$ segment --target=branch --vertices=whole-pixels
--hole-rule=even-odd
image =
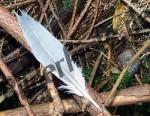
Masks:
[[[135,104],[147,102],[150,102],[150,86],[149,84],[145,84],[141,86],[136,86],[120,90],[121,91],[117,91],[116,97],[115,97],[110,106],[121,106]],[[100,93],[99,96],[102,97],[100,98],[104,100],[103,102],[105,101],[107,97],[110,92],[105,92],[107,93],[102,92],[104,93]],[[107,105],[109,104],[104,104]]]
[[[142,86],[129,87],[131,88],[124,89],[118,92],[111,106],[117,106],[128,105],[142,103],[146,102],[150,102],[150,85],[146,85],[146,84]],[[54,112],[54,110],[47,110],[51,107],[55,107],[53,106],[53,102],[49,102],[51,103],[46,103],[44,104],[31,106],[35,114],[35,115],[46,116],[50,114],[48,113],[53,114]],[[64,106],[65,112],[68,113],[73,113],[82,112],[80,108],[73,99],[68,99],[70,100],[63,100],[62,102]],[[2,114],[5,116],[13,116],[11,115],[20,116],[26,116],[27,114],[24,109],[25,108],[16,108],[18,109],[8,110],[0,112],[0,116]],[[100,93],[99,96],[102,100],[103,101],[104,101],[109,93],[110,92],[105,92],[107,93]]]
[[[25,96],[19,85],[15,79],[15,78],[12,74],[11,72],[2,60],[0,58],[0,68],[3,73],[5,76],[10,85],[12,86],[16,93],[18,97],[21,104],[23,105],[29,116],[34,116],[34,114],[32,110],[33,109],[31,109],[26,97]]]
[[[35,113],[35,115],[40,116],[50,116],[50,114],[54,114],[55,112],[55,110],[51,109],[50,111],[49,109],[54,107],[54,106],[53,102],[49,102],[51,103],[47,103],[38,105],[31,106],[33,110]],[[69,113],[76,112],[82,111],[80,109],[74,100],[64,100],[62,101],[65,108],[65,112]],[[22,108],[18,108],[16,109],[3,111],[1,112],[0,113],[1,116],[27,116],[27,115],[26,111]],[[56,116],[55,114],[54,116]]]

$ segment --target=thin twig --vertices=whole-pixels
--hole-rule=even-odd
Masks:
[[[78,0],[75,0],[74,5],[74,7],[72,15],[71,22],[69,28],[69,33],[70,31],[73,26],[75,19],[75,17],[78,5]]]
[[[53,99],[55,112],[53,113],[56,113],[52,115],[55,115],[62,116],[62,115],[64,112],[64,106],[59,96],[59,94],[56,88],[55,87],[52,77],[51,73],[50,75],[49,73],[47,77],[46,75],[47,86],[52,98]]]
[[[108,44],[108,54],[107,58],[108,56],[107,65],[107,69],[106,67],[107,71],[107,77],[110,78],[110,74],[111,62],[111,48]]]
[[[138,52],[130,59],[128,63],[119,76],[115,84],[112,89],[105,102],[106,104],[110,104],[111,103],[113,99],[117,89],[123,78],[125,74],[128,69],[132,64],[139,56],[139,55],[143,53],[144,50],[150,46],[150,40],[146,40],[148,41],[144,42],[144,44]]]
[[[128,11],[129,10],[125,11],[119,14],[111,16],[97,23],[94,27],[94,28],[98,27],[103,24],[110,20],[123,14],[123,13],[127,13]]]
[[[67,35],[64,23],[62,21],[58,16],[54,10],[54,8],[52,4],[49,4],[49,6],[51,10],[53,15],[57,21],[63,34],[64,38],[65,40],[67,36]]]
[[[135,77],[138,83],[142,86],[143,84],[141,80],[137,74],[135,74]]]
[[[24,1],[21,2],[17,3],[16,3],[6,6],[6,8],[11,9],[16,7],[20,7],[26,5],[36,2],[36,0],[28,0]]]
[[[96,60],[95,64],[94,65],[93,70],[89,79],[89,82],[87,82],[91,85],[92,85],[96,72],[102,57],[102,53],[100,53]]]
[[[139,34],[150,33],[150,29],[145,29],[141,30],[132,32],[132,34],[136,35]]]
[[[121,34],[115,34],[117,35],[112,35],[100,37],[101,38],[97,37],[96,39],[96,37],[91,39],[85,40],[60,40],[61,42],[66,43],[71,43],[75,44],[82,43],[90,43],[97,42],[101,42],[105,41],[109,39],[120,38],[121,37],[122,38],[128,35],[129,34],[125,34],[119,35]],[[141,30],[132,32],[133,35],[137,35],[150,33],[150,29],[145,29]]]
[[[95,24],[98,13],[99,10],[100,0],[96,0],[96,7],[93,21],[87,35],[85,38],[85,40],[89,38],[89,36],[90,36]]]
[[[71,43],[75,44],[80,43],[88,43],[97,42],[101,41],[97,38],[92,38],[94,39],[84,40],[60,40],[61,42],[66,43]]]
[[[24,48],[22,47],[23,48],[18,48],[10,53],[6,56],[3,58],[1,59],[6,63],[7,63],[19,57],[20,57],[22,49]],[[27,53],[26,51],[25,53]],[[24,54],[23,53],[23,55],[24,55]]]
[[[122,0],[124,3],[136,13],[140,16],[146,21],[149,23],[150,23],[150,18],[145,16],[142,12],[142,10],[140,9],[138,9],[132,5],[132,3],[127,0]]]
[[[88,9],[92,1],[93,0],[88,0],[84,8],[79,17],[69,32],[68,31],[67,37],[69,40],[72,35],[76,30],[81,21],[81,20],[84,16]]]
[[[34,116],[34,114],[32,110],[33,109],[31,109],[26,97],[25,96],[23,92],[15,79],[15,78],[12,74],[11,72],[2,60],[0,58],[0,68],[3,73],[5,76],[10,85],[12,86],[16,93],[18,97],[21,104],[23,105],[27,112],[29,116]]]
[[[0,59],[2,56],[2,51],[5,39],[4,37],[3,37],[0,42]]]
[[[45,92],[47,88],[43,88],[41,89],[33,96],[29,99],[30,104],[31,103],[36,100],[37,97],[41,95]]]
[[[40,24],[43,20],[45,15],[45,19],[47,17],[46,12],[48,8],[49,4],[51,1],[52,0],[47,0],[45,7],[44,6],[43,1],[42,0],[38,0],[39,3],[42,10],[41,16],[40,16],[39,20]]]
[[[52,30],[49,22],[48,19],[46,12],[46,10],[47,10],[51,0],[48,0],[46,3],[45,8],[42,1],[43,0],[38,0],[39,3],[42,9],[42,13],[39,21],[41,23],[45,15],[45,19],[48,26],[48,30],[52,33]],[[44,14],[44,15],[43,16],[43,14]]]
[[[90,43],[99,42],[103,42],[109,39],[112,39],[117,38],[121,36],[122,37],[126,36],[128,34],[123,34],[121,35],[117,34],[115,35],[105,36],[98,38],[100,37],[96,38],[97,37],[87,40],[60,40],[61,42],[66,43],[71,43],[75,44],[82,43]]]

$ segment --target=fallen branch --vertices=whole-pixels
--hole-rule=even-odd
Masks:
[[[0,68],[1,70],[5,76],[10,85],[12,86],[16,93],[18,97],[20,102],[24,107],[27,112],[28,115],[30,116],[34,116],[34,114],[32,110],[33,109],[31,109],[26,97],[25,96],[19,85],[15,79],[15,78],[12,74],[11,72],[2,60],[0,58]]]
[[[49,110],[52,110],[50,108],[54,109],[55,111],[56,112],[52,112],[54,113],[50,115],[55,115],[62,116],[62,115],[64,111],[64,106],[60,97],[59,98],[59,94],[54,84],[53,79],[51,74],[48,74],[46,77],[47,86],[51,96],[53,100],[54,107],[50,107]]]
[[[12,16],[8,10],[2,7],[0,7],[0,26],[4,29],[18,41],[27,49],[30,51],[31,51],[31,49],[28,45],[26,41],[25,41],[22,33],[15,17],[13,15]]]
[[[142,103],[146,102],[150,102],[150,86],[149,84],[145,84],[141,86],[136,86],[120,90],[121,91],[117,91],[116,95],[110,106],[119,106],[128,105]],[[105,101],[108,96],[108,94],[111,92],[107,92],[105,93],[101,93],[98,95],[102,98],[101,99],[105,100],[103,102]],[[104,104],[107,105],[109,104]]]
[[[118,92],[111,106],[117,106],[128,105],[142,103],[146,102],[150,102],[150,85],[146,85],[146,84],[142,86],[129,87],[131,88],[124,89]],[[49,102],[51,103],[46,103],[44,104],[31,106],[32,110],[34,111],[35,115],[46,116],[50,114],[53,114],[54,110],[53,109],[49,111],[48,109],[51,107],[55,107],[53,106],[53,102]],[[80,108],[73,99],[68,99],[70,100],[63,100],[62,102],[64,106],[65,112],[68,113],[74,113],[81,112],[81,110]],[[8,110],[0,112],[0,115],[3,114],[3,116],[13,116],[11,115],[20,116],[26,116],[27,114],[24,108],[16,108],[18,109]],[[107,93],[100,93],[99,96],[102,100],[103,101],[105,101],[106,98],[109,93],[110,92],[105,92]]]
[[[54,114],[55,111],[52,109],[54,106],[53,107],[53,102],[49,103],[47,103],[39,105],[31,106],[33,110],[35,113],[35,115],[40,116],[50,116],[50,114]],[[65,112],[70,113],[74,112],[78,112],[81,111],[77,104],[76,104],[74,100],[63,100],[63,104],[65,107]],[[25,108],[18,108],[16,109],[3,111],[1,112],[0,113],[1,116],[27,116],[27,114],[25,110],[23,109]],[[48,109],[50,109],[51,107],[51,110]],[[56,116],[55,114],[54,116]]]

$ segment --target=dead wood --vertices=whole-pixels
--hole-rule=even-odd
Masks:
[[[32,110],[33,109],[31,109],[26,97],[25,96],[19,85],[15,79],[15,78],[12,74],[11,72],[2,60],[0,58],[0,68],[3,73],[5,76],[7,80],[12,87],[15,91],[18,97],[20,102],[24,107],[26,111],[29,116],[34,116],[34,114]]]
[[[131,88],[124,89],[118,92],[116,96],[111,105],[113,106],[117,106],[128,105],[142,103],[146,102],[150,102],[150,85],[146,85],[146,84],[142,86],[129,87]],[[47,116],[52,113],[53,113],[53,110],[47,110],[51,107],[53,107],[53,102],[49,102],[51,103],[46,103],[44,104],[31,106],[32,109],[37,116],[38,113],[38,116]],[[76,103],[73,99],[68,99],[70,100],[64,100],[62,101],[65,109],[65,112],[70,113],[74,113],[81,112],[81,109]],[[20,116],[27,116],[27,114],[24,109],[25,108],[17,108],[17,109],[2,111],[4,112],[0,112],[0,115],[3,114],[3,116],[13,116],[11,115]],[[109,93],[110,92],[103,93],[105,92],[101,93],[100,92],[99,97],[100,97],[102,101],[104,101]]]

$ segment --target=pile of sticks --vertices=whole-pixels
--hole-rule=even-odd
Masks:
[[[21,44],[21,47],[13,51],[6,56],[1,55],[0,64],[0,68],[9,84],[13,88],[5,94],[3,96],[4,98],[12,96],[15,92],[21,104],[25,108],[20,108],[12,110],[7,110],[0,113],[7,116],[16,115],[21,116],[19,115],[26,116],[26,115],[33,116],[58,115],[60,116],[64,113],[74,113],[83,112],[82,108],[89,113],[94,116],[99,116],[106,115],[110,116],[111,114],[106,108],[106,106],[109,107],[126,105],[142,103],[150,101],[150,85],[144,84],[132,87],[117,91],[117,88],[123,78],[126,71],[131,64],[150,46],[150,40],[142,41],[143,45],[137,52],[129,62],[127,66],[123,69],[119,77],[114,86],[110,92],[103,92],[99,94],[93,89],[89,86],[92,85],[102,54],[98,55],[98,57],[94,55],[93,57],[96,57],[96,61],[93,64],[88,57],[87,52],[85,55],[86,62],[80,64],[80,65],[89,67],[91,65],[93,66],[93,70],[87,87],[91,95],[103,108],[103,112],[99,112],[92,104],[88,105],[87,104],[86,100],[80,97],[76,96],[70,99],[62,100],[58,91],[54,83],[52,75],[50,74],[45,78],[38,73],[42,70],[39,67],[27,74],[25,74],[25,77],[18,81],[15,75],[26,67],[31,66],[33,62],[37,63],[34,58],[29,58],[29,54],[31,53],[31,49],[26,42],[21,31],[15,16],[10,11],[14,9],[24,8],[36,19],[44,25],[52,33],[56,36],[60,38],[60,40],[64,45],[71,44],[71,48],[70,53],[74,56],[82,50],[86,52],[87,48],[93,50],[93,46],[97,46],[101,41],[104,44],[111,39],[117,39],[121,35],[115,35],[105,36],[105,31],[99,32],[98,29],[102,30],[101,25],[106,25],[114,17],[104,18],[107,13],[108,15],[111,8],[115,3],[117,1],[101,0],[103,1],[95,0],[86,0],[84,4],[84,8],[80,8],[79,4],[80,0],[76,0],[72,3],[74,7],[71,10],[67,11],[62,7],[57,5],[58,3],[53,0],[37,0],[22,0],[22,1],[11,3],[12,4],[2,1],[3,6],[0,6],[0,28],[1,26],[0,34],[3,33],[11,35],[13,39]],[[41,105],[28,105],[31,103],[40,95],[45,96],[43,97],[49,101],[46,89],[46,84],[52,100],[52,102],[40,104]],[[126,0],[122,0],[128,7],[143,18],[146,23],[150,23],[150,18],[146,17],[129,2]],[[42,86],[42,88],[35,95],[30,98],[26,97],[31,89]],[[149,33],[150,31],[149,29],[145,29],[137,32],[133,32],[133,35]],[[103,53],[103,55],[107,57],[108,61],[110,61],[109,48],[108,46],[108,56]],[[15,59],[19,59],[19,63],[9,63]],[[98,32],[99,37],[94,36]],[[129,34],[125,34],[121,37],[125,37]],[[6,35],[2,40],[4,41],[7,37]],[[2,52],[3,48],[3,44],[2,43],[1,51]],[[34,85],[36,86],[30,86],[30,89],[28,85]],[[1,82],[6,80],[2,79]],[[65,14],[66,16],[60,16]],[[108,78],[110,75],[108,73]]]

